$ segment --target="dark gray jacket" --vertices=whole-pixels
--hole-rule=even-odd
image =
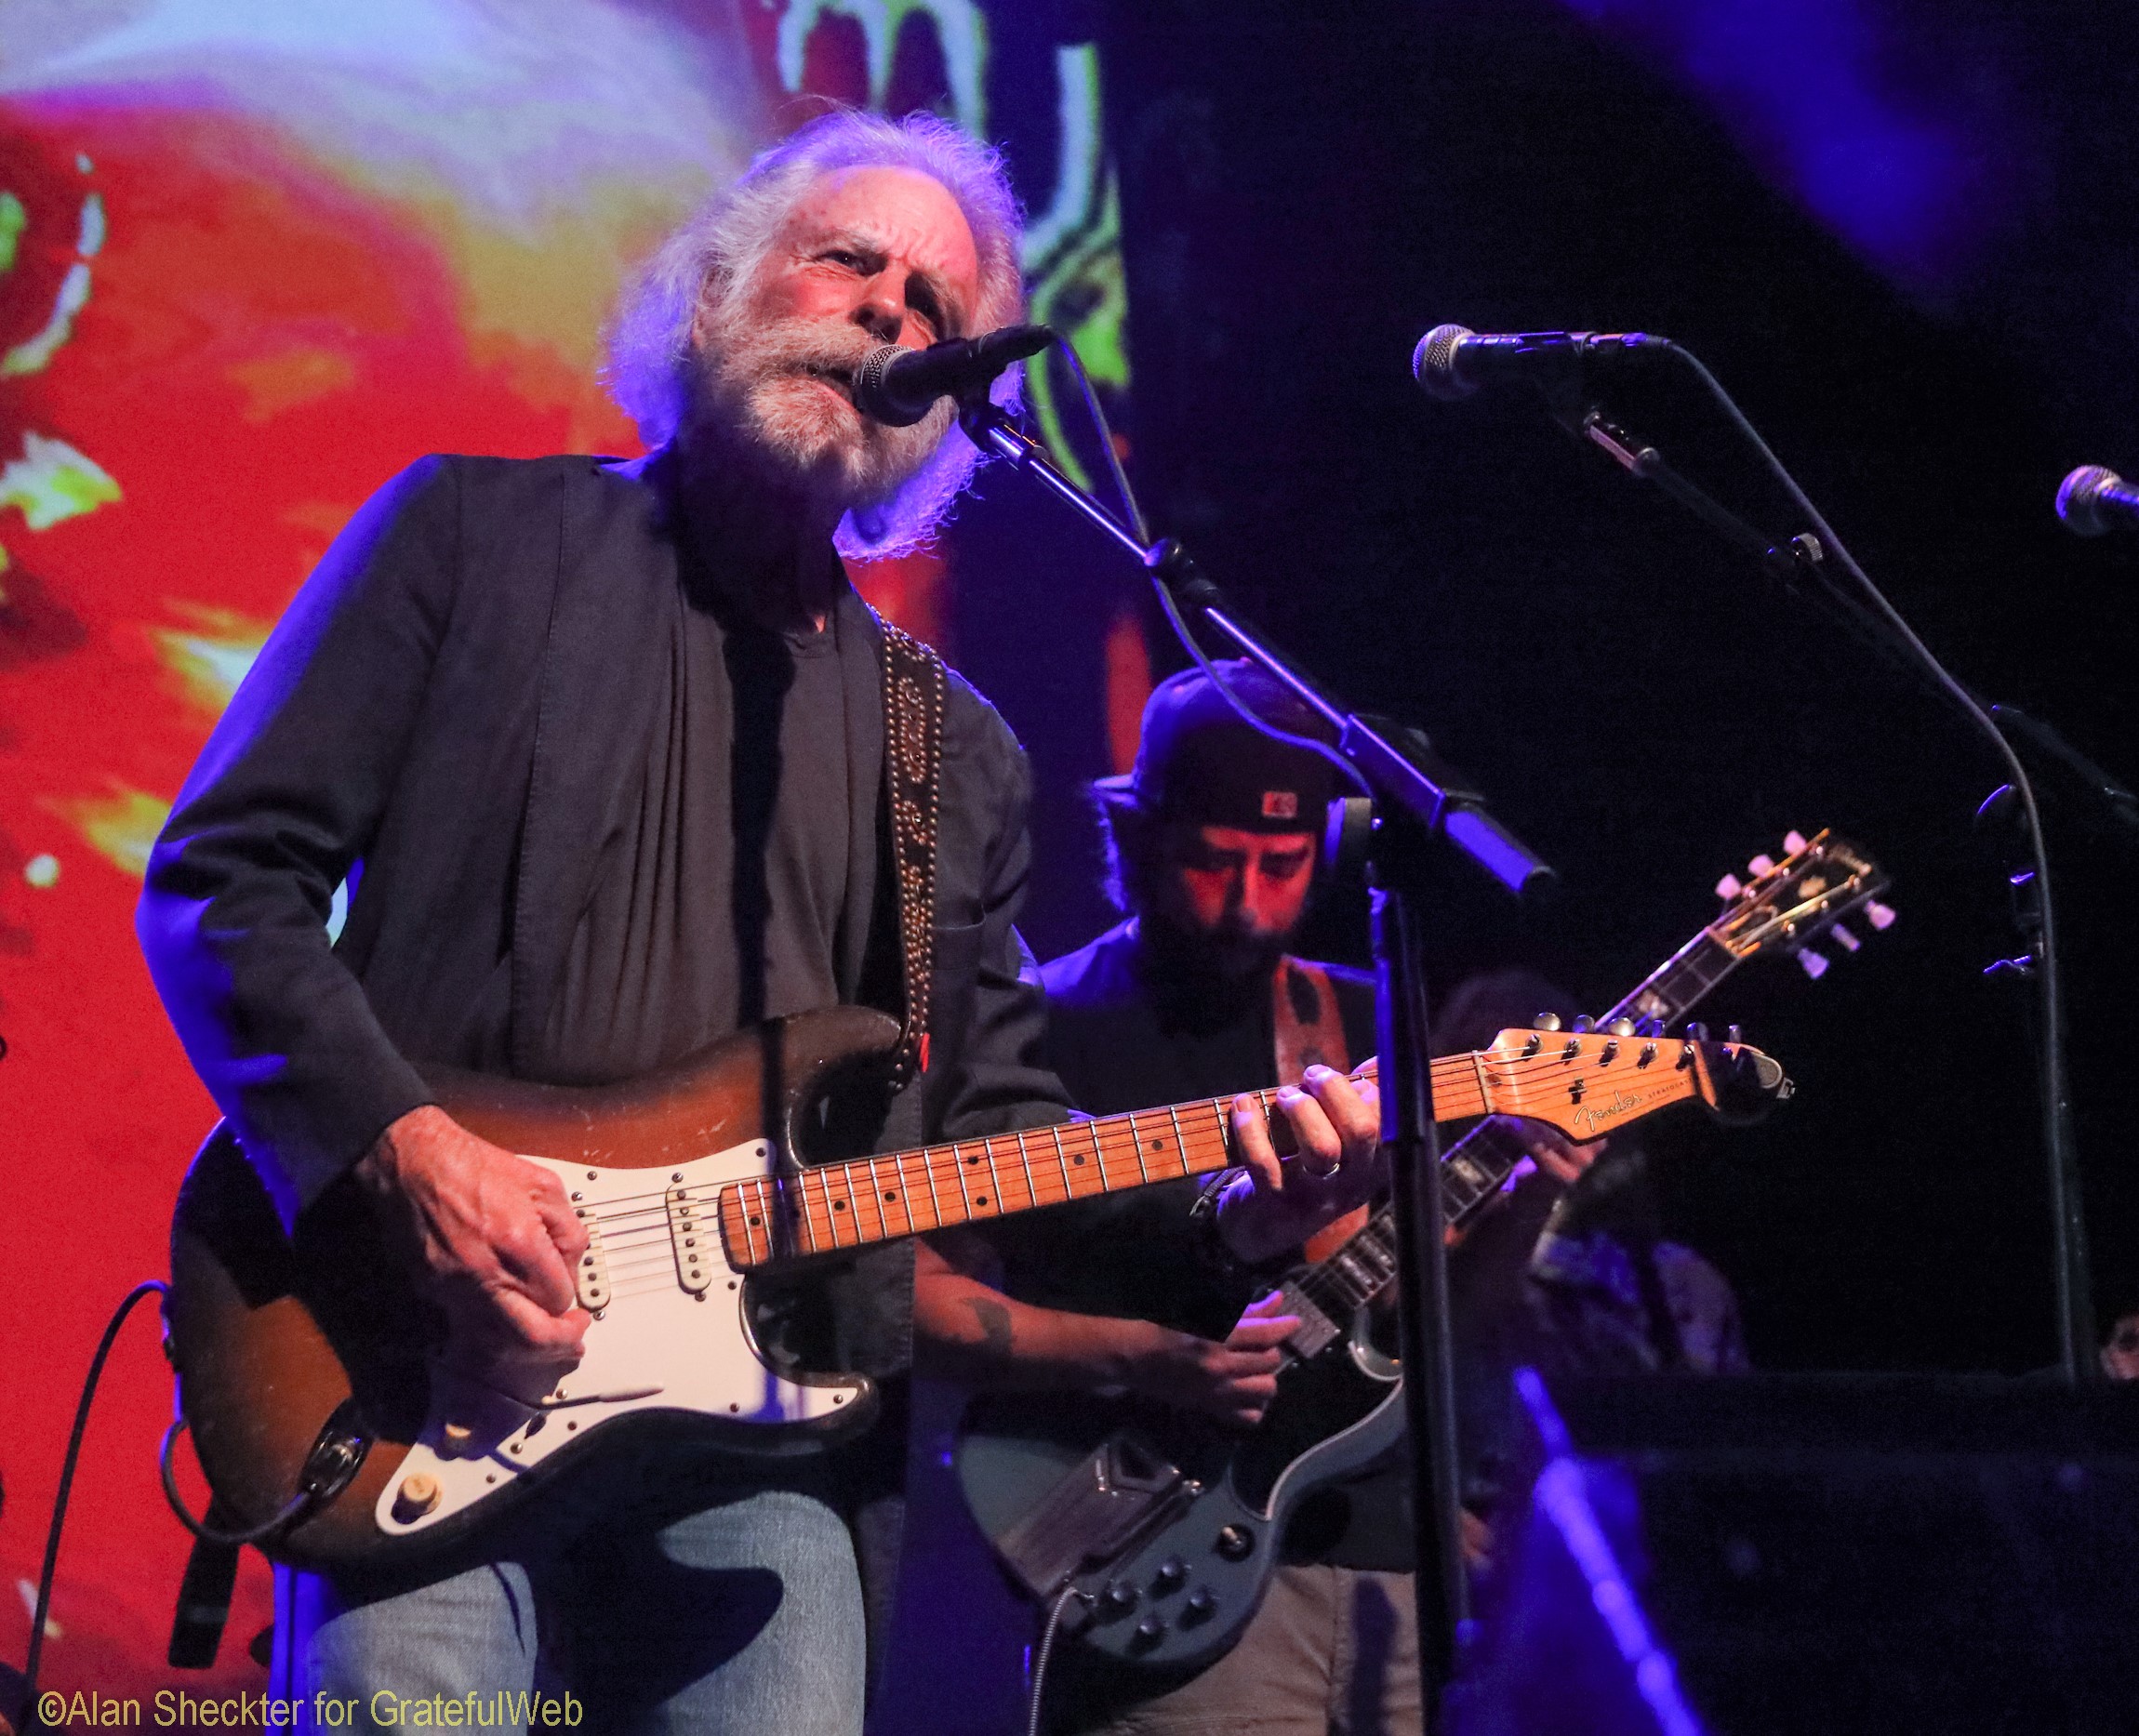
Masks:
[[[529,1076],[613,805],[636,789],[658,685],[649,669],[678,580],[677,556],[648,463],[429,457],[405,471],[362,508],[279,623],[187,781],[151,859],[138,925],[153,974],[193,1062],[290,1223],[400,1116],[431,1099],[412,1062]],[[1061,1119],[1063,1091],[1039,1061],[1042,1002],[1014,923],[1027,877],[1029,773],[1018,744],[986,701],[952,677],[945,722],[930,1068],[893,1104],[881,1149]],[[888,863],[879,623],[849,591],[837,603],[847,705],[851,855],[835,960],[841,1000],[899,1010],[898,944]],[[882,1376],[905,1365],[910,1339],[910,1253],[901,1247],[832,1285],[835,1337],[846,1366]],[[349,880],[347,925],[331,949],[325,927],[336,886]]]

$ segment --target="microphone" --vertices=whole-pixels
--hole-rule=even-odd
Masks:
[[[1457,324],[1444,324],[1426,333],[1414,351],[1413,370],[1418,384],[1431,397],[1450,403],[1467,398],[1482,387],[1508,381],[1529,381],[1549,393],[1576,385],[1588,363],[1615,360],[1628,353],[1669,348],[1669,338],[1641,333],[1543,332],[1521,334],[1478,334]]]
[[[2060,520],[2075,534],[2089,537],[2102,536],[2118,523],[2127,529],[2139,528],[2139,489],[2104,466],[2090,465],[2077,468],[2065,477],[2056,497],[2055,510]]]
[[[974,338],[947,340],[916,351],[892,343],[871,350],[856,369],[852,389],[855,406],[867,417],[888,427],[906,427],[921,421],[942,396],[963,397],[986,388],[1009,366],[1047,348],[1056,335],[1045,325],[1009,326]]]

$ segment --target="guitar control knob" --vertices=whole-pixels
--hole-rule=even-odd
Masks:
[[[1220,1530],[1215,1540],[1215,1546],[1218,1554],[1227,1560],[1237,1561],[1243,1559],[1253,1552],[1256,1539],[1250,1527],[1235,1524],[1229,1524]]]
[[[1104,1601],[1115,1612],[1126,1611],[1140,1600],[1140,1590],[1133,1584],[1125,1580],[1116,1579],[1107,1585],[1104,1595]]]
[[[409,1523],[429,1514],[438,1506],[441,1491],[437,1480],[427,1473],[417,1472],[405,1478],[397,1491],[392,1511],[394,1517],[404,1523]]]
[[[1176,1591],[1185,1582],[1188,1570],[1185,1562],[1176,1556],[1169,1556],[1161,1562],[1156,1570],[1155,1588],[1162,1594]]]
[[[1555,1032],[1562,1028],[1562,1022],[1559,1014],[1548,1012],[1539,1014],[1534,1020],[1532,1027],[1541,1031]]]
[[[1206,1619],[1214,1613],[1217,1606],[1216,1596],[1208,1585],[1196,1588],[1186,1600],[1184,1621],[1189,1622]]]
[[[1137,1624],[1135,1630],[1135,1637],[1139,1644],[1145,1646],[1155,1645],[1163,1637],[1167,1630],[1167,1624],[1163,1619],[1156,1614],[1147,1614]]]

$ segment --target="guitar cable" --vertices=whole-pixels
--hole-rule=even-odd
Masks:
[[[1151,585],[1161,612],[1184,650],[1242,722],[1266,738],[1321,757],[1354,788],[1364,788],[1356,769],[1328,742],[1316,735],[1297,734],[1264,718],[1233,687],[1185,620],[1172,590],[1154,567]],[[1128,527],[1149,552],[1157,549],[1121,458],[1102,406],[1073,345],[1058,333],[1055,345],[1076,379],[1089,420],[1093,424]]]
[[[1026,1736],[1041,1736],[1045,1676],[1055,1640],[1063,1616],[1071,1601],[1080,1601],[1089,1608],[1095,1599],[1073,1584],[1063,1588],[1051,1605],[1042,1637],[1035,1650],[1029,1697]]]
[[[151,1279],[137,1284],[123,1299],[106,1327],[93,1357],[82,1390],[56,1491],[42,1568],[35,1596],[24,1676],[23,1734],[46,1728],[39,1711],[38,1681],[63,1526],[93,1400],[106,1362],[122,1326],[137,1304],[151,1292],[167,1297],[169,1287],[166,1280]]]

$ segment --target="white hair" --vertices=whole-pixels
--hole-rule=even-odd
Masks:
[[[671,441],[690,413],[697,364],[692,335],[698,313],[754,281],[792,206],[822,176],[852,167],[896,167],[925,173],[950,192],[968,223],[979,263],[979,294],[966,337],[1015,324],[1022,314],[1021,214],[999,152],[949,122],[923,113],[897,120],[844,108],[818,117],[758,155],[737,182],[701,205],[640,268],[607,331],[604,381],[650,449]],[[928,540],[971,477],[979,455],[963,437],[942,439],[918,470],[887,498],[857,509],[842,521],[837,539],[842,553],[869,559],[904,552]],[[1006,375],[997,400],[1015,399],[1015,375]]]

